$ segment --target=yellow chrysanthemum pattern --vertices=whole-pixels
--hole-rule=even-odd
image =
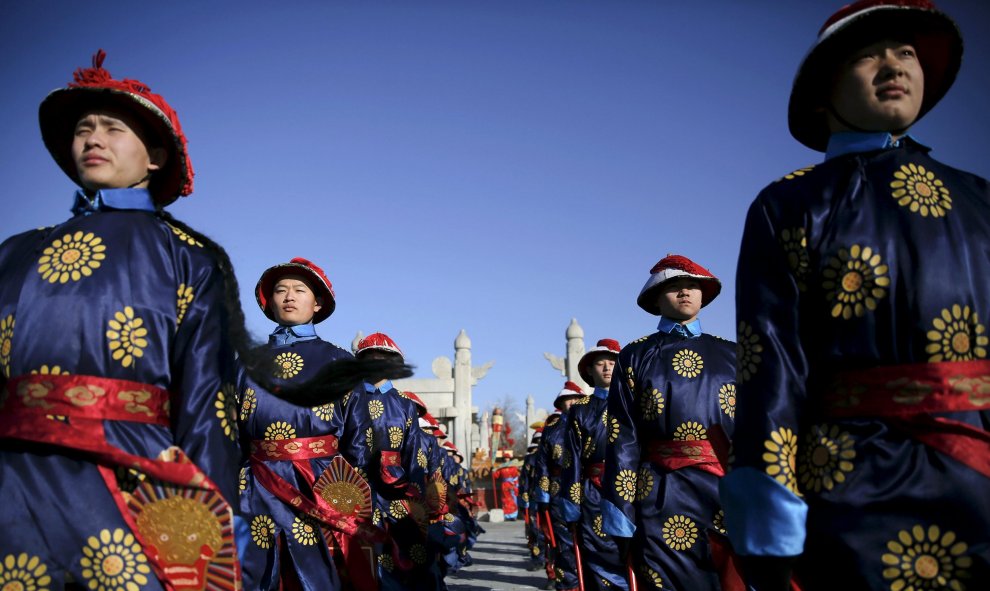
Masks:
[[[312,410],[319,419],[326,421],[332,420],[334,415],[335,409],[334,403],[328,403],[311,408]]]
[[[841,431],[837,425],[816,425],[809,430],[798,464],[798,478],[802,490],[818,492],[831,489],[845,481],[846,475],[854,470],[855,448],[855,441],[847,432]]]
[[[592,457],[596,450],[596,444],[593,438],[590,437],[583,439],[582,450],[582,458],[587,459]]]
[[[240,469],[239,474],[239,483],[238,481],[240,491],[245,491],[247,488],[247,468],[245,467]]]
[[[563,449],[562,445],[558,444],[554,444],[552,450],[551,457],[555,460],[560,460],[563,454]]]
[[[38,261],[38,271],[42,278],[52,283],[60,283],[64,284],[70,281],[78,281],[82,278],[91,276],[95,270],[101,266],[101,261],[106,259],[106,246],[101,238],[90,232],[84,232],[80,230],[72,234],[65,234],[62,238],[54,240],[51,245],[44,249]]]
[[[410,557],[415,564],[422,565],[426,563],[427,559],[427,553],[425,547],[421,544],[415,544],[410,548],[409,553]]]
[[[549,492],[549,488],[550,484],[549,478],[546,476],[541,476],[538,482],[538,486],[541,491],[545,492]]]
[[[408,511],[406,505],[402,501],[398,500],[394,500],[390,502],[389,509],[389,514],[394,518],[398,520],[408,515]]]
[[[394,568],[393,560],[391,556],[386,554],[382,554],[378,556],[379,565],[387,572],[392,572]]]
[[[788,174],[781,178],[777,182],[785,180],[792,180],[804,176],[808,172],[814,169],[814,166],[808,166],[796,170]]]
[[[397,449],[401,447],[403,439],[403,432],[401,428],[396,426],[393,426],[388,428],[389,442],[392,449]]]
[[[5,377],[10,377],[10,364],[12,349],[12,342],[15,320],[14,315],[9,315],[0,320],[0,367]]]
[[[93,591],[137,591],[148,582],[151,569],[140,544],[130,532],[118,528],[111,531],[107,529],[101,530],[98,536],[92,536],[88,538],[80,559],[81,573],[85,587]]]
[[[554,497],[558,496],[560,491],[560,482],[557,480],[551,480],[549,491],[550,494]]]
[[[641,501],[647,498],[652,494],[655,482],[654,476],[651,470],[648,467],[644,466],[639,468],[637,475],[636,490],[636,500]]]
[[[626,367],[626,377],[628,386],[631,391],[635,391],[635,379],[633,369],[632,367]]]
[[[306,546],[315,545],[318,539],[318,524],[314,519],[307,516],[295,516],[291,529],[295,541],[302,545]]]
[[[675,428],[672,439],[676,441],[684,441],[707,440],[707,430],[701,423],[694,421],[686,421]]]
[[[640,398],[640,404],[644,419],[649,421],[657,419],[663,412],[665,405],[664,394],[654,387],[653,389],[643,393]]]
[[[143,326],[144,322],[142,318],[136,316],[132,306],[126,306],[123,310],[115,313],[114,318],[108,321],[109,328],[106,333],[111,356],[115,361],[120,361],[123,367],[129,367],[134,363],[135,359],[143,357],[143,351],[148,345],[147,337],[149,331]]]
[[[734,419],[736,404],[736,386],[732,383],[722,384],[719,390],[719,406],[723,413],[729,417]]]
[[[252,540],[259,547],[265,549],[271,548],[274,542],[275,536],[275,525],[273,519],[267,515],[257,515],[252,519],[250,529]]]
[[[382,401],[375,399],[369,401],[368,406],[368,410],[370,415],[373,420],[377,420],[383,415],[384,411],[384,405]]]
[[[36,556],[21,553],[16,555],[12,554],[4,556],[0,564],[0,591],[49,591],[52,582],[46,565]]]
[[[713,526],[715,530],[723,534],[727,534],[727,531],[725,527],[725,516],[723,510],[719,509],[713,519]]]
[[[607,431],[608,435],[608,443],[614,443],[617,439],[620,434],[620,426],[618,421],[615,417],[610,417]]]
[[[616,490],[621,498],[628,502],[633,502],[636,496],[637,490],[637,474],[633,470],[627,469],[623,469],[618,472],[615,479],[615,484]]]
[[[167,223],[166,224],[177,237],[182,241],[192,246],[196,246],[202,248],[203,244],[199,241],[192,237],[191,235],[177,227]]]
[[[672,366],[675,372],[682,377],[693,378],[699,376],[702,372],[704,364],[702,356],[693,350],[687,349],[682,349],[675,354],[672,359]]]
[[[970,578],[968,570],[973,564],[972,557],[967,554],[969,545],[959,540],[953,531],[942,532],[939,526],[931,525],[926,528],[919,524],[908,530],[898,531],[896,539],[888,541],[886,545],[888,552],[882,554],[881,559],[884,565],[883,576],[890,584],[891,591],[924,591],[950,589],[957,591],[969,588],[964,581]]]
[[[248,386],[244,391],[241,398],[241,403],[240,416],[245,419],[251,415],[257,409],[257,395],[255,390]]]
[[[365,432],[365,443],[369,450],[374,450],[374,434],[373,430],[370,426]]]
[[[689,550],[698,540],[699,532],[698,527],[694,521],[688,517],[683,515],[674,515],[665,521],[662,528],[662,539],[671,549],[679,551]]]
[[[238,435],[237,418],[237,410],[236,385],[227,383],[229,384],[223,384],[221,390],[217,392],[217,398],[214,403],[215,415],[219,420],[222,431],[232,440],[236,440]]]
[[[754,331],[752,326],[743,321],[739,323],[737,334],[737,375],[740,383],[747,382],[755,376],[762,360],[763,347],[759,335]]]
[[[47,364],[43,364],[39,369],[33,370],[32,369],[30,373],[33,375],[70,375],[70,372],[63,370],[60,366],[54,365],[49,367]]]
[[[177,288],[176,321],[177,326],[181,324],[194,298],[194,293],[192,287],[181,283]]]
[[[582,486],[580,482],[575,482],[570,485],[568,493],[569,500],[575,504],[580,504],[582,501]]]
[[[663,580],[659,573],[645,564],[640,567],[640,572],[645,580],[652,585],[654,589],[661,590],[663,589]]]
[[[790,270],[800,291],[805,291],[810,270],[810,257],[807,247],[807,240],[805,228],[796,227],[782,230],[779,237],[779,242],[787,261]]]
[[[428,459],[425,452],[422,450],[417,450],[417,464],[422,468],[427,468],[428,464]]]
[[[304,360],[301,355],[293,352],[285,352],[277,355],[274,362],[274,377],[281,379],[289,379],[298,375],[303,368],[304,364]]]
[[[791,429],[783,427],[770,433],[770,439],[764,440],[764,452],[762,458],[766,464],[765,470],[768,475],[797,495],[802,496],[797,486],[795,467],[797,448],[797,437]]]
[[[894,174],[894,180],[890,182],[891,194],[899,205],[908,207],[911,212],[918,213],[923,217],[930,216],[936,218],[947,215],[947,211],[952,209],[952,201],[949,190],[944,185],[933,173],[921,165],[912,163],[901,166]]]
[[[969,306],[955,304],[951,308],[942,310],[939,316],[932,321],[933,329],[927,332],[929,343],[926,347],[929,362],[962,361],[985,358],[987,354],[988,337],[985,326],[980,323],[976,312],[971,310]]]
[[[883,299],[886,295],[890,280],[888,276],[888,266],[883,263],[881,255],[870,248],[856,244],[847,249],[840,249],[837,255],[829,259],[822,273],[824,278],[822,285],[826,292],[826,298],[831,305],[831,316],[835,318],[841,317],[846,320],[856,317],[862,317],[865,313],[876,309],[878,300]]]
[[[599,514],[594,517],[592,527],[593,525],[593,530],[596,535],[601,538],[605,538],[606,534],[603,530],[603,518],[601,514]]]
[[[292,439],[296,438],[296,430],[292,425],[284,421],[277,421],[270,424],[265,430],[264,435],[264,439],[271,440],[279,440]]]

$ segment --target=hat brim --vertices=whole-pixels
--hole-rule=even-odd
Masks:
[[[693,275],[685,273],[671,277],[651,285],[652,277],[647,282],[637,299],[637,304],[650,314],[660,316],[661,312],[657,300],[657,293],[668,282],[684,278],[692,279],[698,281],[702,292],[702,300],[701,307],[703,308],[713,301],[721,292],[721,282],[717,278]]]
[[[165,206],[175,201],[188,181],[185,177],[187,155],[181,147],[181,140],[168,118],[157,106],[139,95],[115,89],[79,87],[53,90],[39,105],[39,123],[44,144],[62,171],[78,185],[82,186],[71,152],[76,124],[83,115],[94,110],[109,109],[133,115],[143,124],[143,132],[152,136],[145,138],[147,149],[161,147],[167,151],[166,162],[152,177],[149,189],[156,203]]]
[[[321,298],[323,302],[319,311],[314,314],[313,323],[317,324],[328,318],[335,311],[335,299],[330,288],[320,276],[307,266],[297,263],[290,262],[272,266],[263,273],[256,286],[255,292],[257,303],[268,319],[278,322],[269,304],[269,299],[278,280],[286,275],[297,274],[306,277],[317,298]]]
[[[792,88],[788,108],[788,126],[793,137],[809,148],[822,152],[826,150],[831,132],[829,128],[825,106],[830,97],[834,74],[841,61],[852,52],[870,43],[887,38],[909,41],[915,46],[924,75],[924,94],[919,114],[912,124],[917,122],[942,99],[954,82],[960,68],[963,51],[963,39],[955,22],[943,12],[908,6],[879,6],[853,17],[839,29],[817,42],[801,63]]]

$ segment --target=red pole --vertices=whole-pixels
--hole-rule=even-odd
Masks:
[[[583,577],[583,568],[578,529],[576,524],[571,526],[571,532],[573,543],[577,569],[577,574],[579,585],[579,591],[585,591],[585,587]]]

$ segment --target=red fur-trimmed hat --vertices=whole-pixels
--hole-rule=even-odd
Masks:
[[[357,347],[356,356],[360,356],[364,352],[372,350],[379,350],[397,354],[404,362],[404,356],[401,350],[395,342],[387,335],[381,332],[377,332],[369,335],[360,340]]]
[[[721,283],[711,272],[686,257],[679,255],[668,255],[655,264],[651,271],[651,275],[642,289],[637,299],[637,304],[652,315],[660,315],[660,309],[657,301],[656,290],[666,282],[683,277],[691,278],[699,281],[702,294],[702,307],[707,305],[718,296],[721,290]]]
[[[563,388],[554,400],[554,406],[559,410],[563,410],[562,403],[569,398],[586,396],[585,394],[578,385],[571,381],[566,381]]]
[[[418,395],[411,391],[402,391],[401,395],[410,400],[416,405],[418,414],[421,418],[429,411],[426,405],[418,396]]]
[[[149,189],[156,203],[163,206],[171,203],[180,196],[188,196],[193,190],[194,171],[188,155],[187,142],[176,113],[161,95],[152,93],[148,86],[139,81],[128,79],[116,80],[102,66],[106,54],[101,48],[93,57],[91,68],[77,69],[73,75],[74,80],[65,87],[50,92],[39,107],[39,120],[43,142],[59,166],[75,183],[81,184],[71,152],[75,126],[80,118],[88,111],[101,108],[116,108],[133,115],[142,122],[145,132],[152,135],[149,139],[161,143],[147,146],[149,150],[153,147],[163,147],[168,155],[165,164],[152,175]]]
[[[322,300],[321,309],[314,314],[313,323],[319,323],[329,317],[335,310],[335,294],[331,283],[323,269],[310,261],[300,257],[295,257],[289,262],[270,267],[263,273],[256,286],[255,293],[257,302],[268,319],[275,321],[275,316],[269,305],[275,285],[283,276],[295,274],[305,277],[310,287],[316,296]]]
[[[579,374],[587,383],[592,384],[591,373],[587,370],[592,359],[599,354],[608,355],[614,355],[616,359],[621,349],[620,343],[613,339],[600,339],[597,343],[595,347],[587,351],[580,359],[577,366]]]
[[[788,124],[792,136],[807,147],[819,151],[826,151],[830,133],[825,107],[830,99],[836,68],[853,52],[869,44],[889,38],[910,43],[915,47],[924,75],[924,94],[917,120],[921,119],[946,93],[954,82],[961,64],[963,45],[961,34],[955,22],[928,0],[860,0],[843,7],[830,17],[821,28],[815,44],[801,63],[793,84],[788,107]]]

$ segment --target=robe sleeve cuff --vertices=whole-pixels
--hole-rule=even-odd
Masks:
[[[732,470],[720,480],[720,495],[724,511],[727,532],[736,553],[740,555],[789,557],[802,554],[806,535],[807,504],[784,486],[771,477],[753,468],[741,467]]]
[[[601,499],[601,510],[603,518],[602,530],[610,535],[625,538],[632,537],[636,529],[636,525],[630,520],[625,515],[620,509],[605,499]]]

